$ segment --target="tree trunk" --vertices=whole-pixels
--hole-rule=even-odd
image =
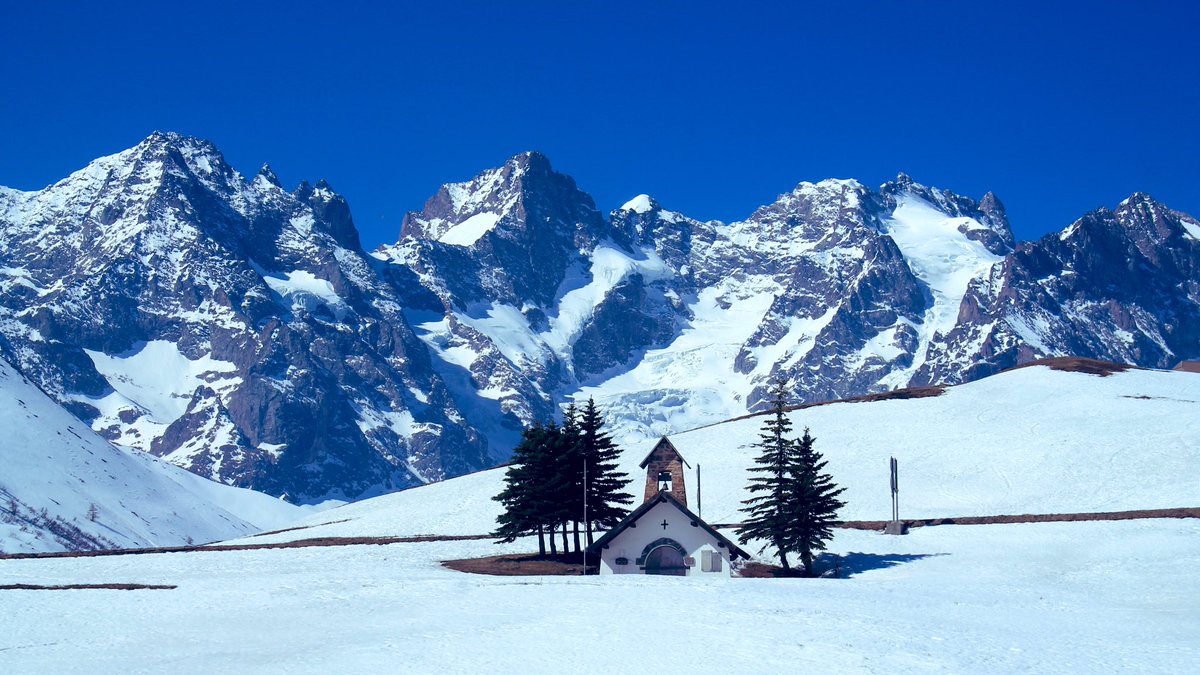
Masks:
[[[540,523],[537,528],[539,548],[539,556],[543,558],[546,556],[546,547],[543,527]]]
[[[573,521],[573,535],[575,551],[577,553],[581,550],[579,521]]]
[[[562,546],[564,554],[569,553],[568,528],[566,522],[564,522],[561,528]]]
[[[801,557],[805,572],[805,575],[810,577],[813,576],[813,557],[810,550],[806,548],[801,550]]]
[[[785,552],[780,546],[779,551],[779,556],[781,563],[781,565],[785,573],[790,572],[790,566],[786,556]]]
[[[555,535],[555,529],[552,524],[549,528],[549,540],[551,555],[553,557],[557,557],[557,553]]]
[[[589,520],[586,524],[586,539],[588,547],[592,546],[594,542],[593,537],[592,521]]]

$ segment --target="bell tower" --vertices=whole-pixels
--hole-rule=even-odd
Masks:
[[[642,462],[640,466],[647,470],[644,503],[650,501],[661,491],[667,492],[685,507],[688,506],[684,478],[684,466],[690,467],[672,443],[664,435]]]

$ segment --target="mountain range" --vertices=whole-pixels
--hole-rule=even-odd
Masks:
[[[539,152],[522,153],[466,182],[447,184],[401,223],[396,243],[365,251],[345,200],[323,181],[286,190],[267,165],[250,179],[232,169],[211,142],[158,132],[129,150],[101,159],[39,192],[0,189],[0,358],[114,445],[148,452],[207,478],[303,502],[363,497],[475,471],[503,462],[525,423],[553,418],[562,402],[594,396],[621,441],[679,431],[761,409],[772,379],[789,378],[798,404],[911,386],[972,381],[1039,357],[1077,355],[1161,369],[1200,355],[1200,221],[1139,193],[1032,242],[1015,242],[1001,201],[990,193],[977,200],[919,184],[904,174],[874,190],[852,179],[803,183],[735,223],[695,220],[641,194],[609,214]]]

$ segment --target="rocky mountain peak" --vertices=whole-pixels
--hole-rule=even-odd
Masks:
[[[467,181],[445,185],[405,220],[399,242],[366,261],[345,199],[323,180],[285,193],[267,166],[249,183],[227,166],[212,144],[176,134],[156,134],[126,152],[96,161],[63,183],[38,193],[0,192],[0,344],[42,386],[116,442],[156,452],[203,475],[304,498],[357,494],[458,474],[502,460],[526,423],[552,418],[559,403],[588,391],[625,427],[665,432],[741,414],[762,404],[771,380],[784,374],[794,381],[797,400],[818,401],[908,386],[973,379],[1038,356],[1068,353],[1156,366],[1195,356],[1200,334],[1200,223],[1139,193],[1115,209],[1091,212],[1070,228],[1015,249],[1004,206],[992,192],[977,201],[900,176],[875,191],[854,180],[805,181],[745,219],[729,224],[692,220],[641,194],[604,217],[589,196],[538,152],[521,153]],[[181,375],[165,385],[157,373],[166,366]]]
[[[423,211],[407,213],[402,226],[400,240],[435,240],[459,246],[473,246],[494,230],[499,235],[507,234],[509,239],[521,239],[526,231],[543,236],[548,229],[567,229],[566,234],[573,238],[581,227],[593,237],[603,236],[605,222],[590,195],[578,189],[573,178],[553,170],[548,159],[539,152],[531,151],[516,155],[499,167],[485,171],[469,181],[444,185],[427,201]]]
[[[532,173],[548,174],[553,172],[552,166],[547,156],[537,150],[523,152],[516,155],[509,159],[507,163],[518,167],[522,173]]]
[[[260,168],[256,175],[256,179],[261,179],[274,187],[282,189],[282,185],[279,178],[268,164],[264,163]]]
[[[884,183],[879,190],[879,196],[883,199],[882,210],[890,213],[904,204],[924,204],[951,219],[958,219],[953,225],[968,239],[982,243],[992,254],[1003,255],[1014,249],[1016,243],[1003,204],[994,193],[988,191],[979,202],[948,190],[936,188],[919,183],[902,172],[895,181]]]
[[[661,209],[660,204],[654,199],[646,194],[640,194],[629,200],[620,207],[617,211],[629,211],[640,214],[644,214],[652,211]]]

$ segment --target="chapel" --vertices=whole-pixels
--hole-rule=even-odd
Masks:
[[[691,468],[668,438],[662,437],[639,466],[647,471],[643,503],[589,548],[589,552],[600,556],[600,574],[640,574],[686,576],[731,577],[731,563],[749,558],[748,554],[688,509],[684,469]]]

